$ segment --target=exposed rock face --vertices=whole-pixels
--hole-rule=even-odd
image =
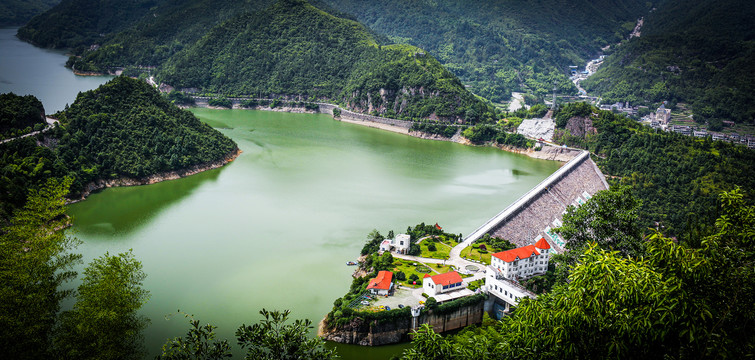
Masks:
[[[597,134],[597,129],[593,125],[593,120],[589,117],[573,117],[569,119],[565,128],[567,130],[573,135],[576,136],[583,137],[587,134]]]
[[[185,169],[173,171],[157,174],[142,178],[122,178],[102,180],[98,180],[85,185],[84,190],[79,194],[77,198],[67,201],[71,203],[77,202],[83,200],[90,194],[95,191],[106,188],[122,186],[129,186],[146,185],[168,180],[173,180],[192,175],[205,171],[221,167],[230,162],[240,155],[241,150],[237,149],[236,151],[228,154],[222,159],[207,163],[195,165]]]
[[[412,317],[383,322],[377,321],[366,321],[357,317],[347,324],[337,329],[327,329],[327,325],[323,319],[317,334],[325,340],[341,343],[368,346],[376,346],[410,341],[410,335],[414,329]],[[482,322],[484,310],[484,301],[479,303],[464,307],[446,314],[436,314],[432,311],[424,312],[417,318],[416,327],[426,323],[430,325],[438,333],[455,330],[474,324]]]
[[[544,118],[540,119],[524,119],[517,130],[517,133],[536,139],[542,138],[547,141],[551,141],[553,137],[555,126],[555,121],[550,118]]]

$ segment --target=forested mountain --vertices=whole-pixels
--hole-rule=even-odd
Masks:
[[[720,141],[713,141],[709,138],[696,138],[671,132],[656,131],[635,121],[607,111],[603,111],[584,103],[566,105],[557,115],[557,128],[554,141],[590,150],[598,156],[596,161],[602,170],[611,180],[613,185],[626,185],[637,199],[642,201],[640,216],[644,229],[661,225],[667,235],[695,239],[713,227],[714,221],[717,217],[718,194],[739,187],[751,194],[755,192],[755,151],[742,146]]]
[[[388,36],[392,41],[409,43],[426,49],[466,84],[470,85],[473,92],[494,101],[507,100],[512,90],[529,90],[541,96],[550,92],[557,80],[560,93],[576,93],[576,89],[566,77],[569,65],[581,65],[601,48],[624,38],[634,26],[635,21],[650,9],[650,2],[635,0],[555,0],[520,1],[516,0],[481,0],[472,2],[460,0],[416,1],[393,0],[381,1],[323,0],[336,8],[352,14],[360,21],[379,33]]]
[[[646,18],[641,37],[632,39],[619,46],[595,74],[583,83],[586,89],[602,94],[606,102],[627,101],[634,103],[655,103],[666,100],[691,104],[696,120],[701,123],[708,122],[710,129],[719,130],[724,120],[755,124],[755,63],[752,59],[755,55],[755,6],[748,0],[700,1],[690,0],[667,0]]]
[[[4,26],[23,25],[33,17],[46,11],[60,2],[60,0],[3,0],[0,4],[0,26]]]
[[[635,20],[648,11],[651,3],[639,0],[549,1],[484,0],[471,3],[459,0],[423,1],[397,1],[318,0],[311,3],[318,8],[341,18],[351,18],[350,14],[382,36],[377,42],[382,45],[393,43],[414,45],[425,49],[479,95],[495,101],[507,100],[512,90],[528,90],[540,96],[550,92],[555,80],[563,94],[577,92],[566,76],[569,65],[581,65],[601,47],[624,38],[633,27]],[[74,65],[78,70],[95,71],[114,66],[159,66],[177,52],[198,40],[215,26],[239,14],[267,8],[274,0],[243,1],[221,0],[140,0],[126,3],[112,0],[103,0],[92,3],[86,0],[66,0],[50,11],[34,19],[19,31],[20,37],[42,46],[75,48],[75,54],[85,57]],[[99,49],[90,52],[90,45],[100,45]]]
[[[95,180],[125,177],[138,178],[223,159],[238,150],[234,142],[200,121],[188,111],[177,108],[143,81],[118,76],[98,89],[79,94],[75,102],[67,109],[56,114],[63,125],[42,135],[17,140],[0,145],[0,219],[6,219],[13,210],[23,205],[30,189],[36,189],[51,178],[72,177],[71,192],[75,194],[80,192],[85,184]]]
[[[329,99],[344,103],[353,109],[411,119],[433,117],[449,120],[464,119],[475,123],[488,110],[487,106],[467,91],[456,77],[421,49],[408,45],[381,46],[363,25],[351,20],[340,18],[325,12],[303,1],[287,0],[281,1],[263,11],[239,15],[215,28],[195,44],[179,53],[164,64],[156,76],[162,81],[179,88],[199,88],[207,92],[231,95],[263,96],[292,95]]]
[[[46,125],[44,109],[42,104],[38,99],[31,95],[19,96],[12,93],[0,94],[0,139],[8,138],[24,134],[32,131],[34,127],[42,126]]]

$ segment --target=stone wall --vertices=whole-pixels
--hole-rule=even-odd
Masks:
[[[322,323],[318,335],[325,340],[341,343],[368,346],[376,346],[410,341],[414,324],[417,328],[422,324],[428,323],[436,332],[441,333],[460,329],[473,324],[481,323],[484,311],[485,300],[476,304],[460,308],[455,311],[445,314],[436,314],[431,311],[423,311],[415,325],[411,317],[387,322],[380,324],[376,321],[365,321],[360,318],[356,318],[349,323],[338,329],[327,331],[323,330]]]
[[[343,109],[333,104],[318,103],[319,107],[321,113],[333,114],[333,109],[337,108],[341,109],[341,117],[350,120],[362,121],[379,123],[408,129],[412,127],[413,122],[409,121],[386,118],[358,113]]]
[[[578,205],[584,202],[597,192],[608,189],[608,184],[587,150],[582,152],[554,173],[517,200],[512,204],[471,233],[463,242],[470,244],[487,233],[492,236],[501,237],[510,241],[518,246],[524,246],[532,244],[543,236],[557,252],[562,252],[564,243],[560,236],[548,230],[561,225],[562,216],[568,205]]]
[[[608,189],[608,185],[603,175],[589,156],[589,155],[576,158],[566,165],[573,165],[561,173],[555,173],[540,185],[528,193],[526,199],[508,212],[508,216],[504,217],[487,232],[492,236],[501,237],[510,241],[518,246],[525,246],[533,243],[543,236],[559,252],[563,252],[562,245],[550,235],[546,234],[546,229],[558,227],[568,205],[578,205],[599,191]]]

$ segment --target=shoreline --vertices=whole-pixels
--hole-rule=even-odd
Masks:
[[[243,152],[237,148],[234,152],[227,154],[221,159],[211,162],[194,165],[187,168],[155,174],[140,178],[120,177],[122,178],[104,180],[102,179],[91,182],[85,185],[83,190],[72,198],[66,198],[66,204],[76,203],[85,200],[90,194],[104,189],[113,187],[134,186],[148,185],[170,180],[174,180],[186,177],[210,170],[220,168],[233,161]]]
[[[444,137],[436,134],[432,134],[419,131],[414,131],[403,127],[366,120],[351,119],[343,115],[337,118],[333,117],[334,120],[401,134],[428,140],[455,142],[463,145],[472,146],[491,146],[503,151],[524,155],[532,158],[546,160],[557,161],[565,163],[579,155],[580,151],[575,149],[565,148],[558,146],[551,145],[546,143],[541,150],[518,148],[510,146],[480,145],[475,145],[458,134],[451,138]],[[270,108],[265,106],[259,106],[252,108],[245,108],[234,105],[231,109],[252,110],[283,112],[297,113],[322,114],[329,114],[326,112],[308,110],[298,107],[283,106],[274,108]],[[229,109],[225,107],[211,106],[204,104],[196,104],[192,106],[180,106],[183,108],[188,108],[192,107],[225,110]]]

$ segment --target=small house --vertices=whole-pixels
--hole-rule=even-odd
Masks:
[[[380,271],[376,277],[370,280],[367,289],[374,295],[383,295],[387,296],[392,291],[393,287],[393,280],[392,282],[393,274],[391,271]]]
[[[423,289],[425,293],[432,297],[436,297],[437,295],[465,288],[461,276],[455,270],[450,272],[433,276],[426,275],[423,279]]]

